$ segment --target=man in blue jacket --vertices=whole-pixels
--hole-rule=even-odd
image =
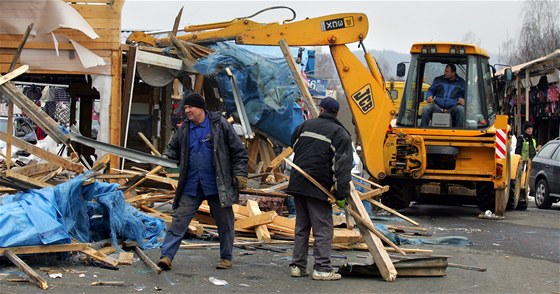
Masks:
[[[179,161],[180,174],[173,205],[174,213],[171,224],[167,232],[161,250],[161,256],[158,266],[165,270],[170,270],[174,258],[191,221],[202,202],[207,200],[212,215],[218,228],[220,244],[220,260],[215,268],[222,269],[232,268],[232,253],[234,237],[234,214],[231,206],[239,200],[238,189],[247,188],[247,170],[248,154],[243,144],[231,125],[218,113],[207,111],[204,98],[196,92],[188,95],[183,99],[184,111],[187,118],[173,136],[163,155]]]
[[[465,102],[464,98],[465,92],[465,81],[456,74],[456,66],[453,64],[449,64],[445,67],[444,75],[436,77],[428,90],[426,99],[427,105],[423,107],[421,117],[421,127],[427,127],[432,117],[433,113],[439,113],[448,112],[451,114],[453,121],[453,126],[459,128],[463,128],[465,117]]]
[[[291,139],[291,145],[294,151],[294,163],[307,173],[328,190],[332,190],[338,206],[342,207],[346,206],[346,199],[350,192],[350,185],[353,154],[350,134],[336,118],[339,108],[339,103],[330,96],[322,100],[320,104],[320,114],[318,118],[311,119],[306,121],[295,129]],[[286,192],[295,197],[296,219],[294,245],[291,267],[291,276],[300,277],[308,275],[307,264],[309,241],[311,228],[314,236],[313,253],[315,261],[312,277],[315,280],[337,280],[341,278],[340,274],[336,273],[331,266],[330,253],[333,234],[332,205],[328,200],[328,196],[296,170],[292,170],[288,187]]]

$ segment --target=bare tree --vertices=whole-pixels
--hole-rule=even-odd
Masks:
[[[481,40],[474,32],[470,31],[468,33],[464,34],[463,34],[461,42],[466,43],[474,44],[478,46],[480,46],[481,42]]]
[[[560,48],[560,0],[526,0],[523,6],[523,24],[517,42],[509,39],[504,42],[500,49],[505,51],[499,53],[511,64],[516,64],[526,62],[548,54]],[[512,43],[516,43],[514,47]]]

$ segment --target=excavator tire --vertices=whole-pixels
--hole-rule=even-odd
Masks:
[[[516,181],[512,180],[510,180],[509,192],[508,201],[507,203],[506,210],[515,210],[517,207],[519,203],[519,194],[515,194],[521,192],[516,190]]]
[[[528,206],[528,201],[527,192],[525,189],[521,189],[521,195],[519,199],[518,204],[516,208],[516,210],[527,210]]]
[[[413,181],[401,180],[388,180],[383,183],[385,185],[390,185],[390,190],[381,195],[381,202],[385,205],[396,210],[404,209],[408,207],[411,201],[415,199],[416,191],[415,186]]]
[[[490,210],[493,214],[495,211],[495,206],[496,192],[494,188],[492,183],[482,182],[477,183],[476,189],[477,191],[477,204],[480,211],[484,212]]]

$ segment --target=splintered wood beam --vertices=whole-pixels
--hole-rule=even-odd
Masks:
[[[259,225],[255,227],[255,232],[259,241],[267,243],[268,242],[270,242],[271,238],[270,234],[266,225]],[[256,201],[252,200],[247,200],[247,205],[246,205],[249,211],[249,215],[250,217],[255,216],[261,214],[261,212]]]
[[[44,289],[48,289],[48,285],[46,281],[37,273],[31,268],[13,252],[9,250],[5,250],[4,254],[9,260],[21,270],[26,273],[39,288]]]
[[[79,251],[90,257],[94,259],[110,265],[115,267],[119,264],[117,260],[98,251],[90,247],[89,247]]]
[[[266,225],[272,223],[277,214],[275,211],[270,211],[255,215],[245,219],[239,219],[235,221],[235,228],[238,229],[246,229],[253,228],[260,225]]]
[[[266,170],[268,172],[269,172],[278,167],[283,161],[283,159],[289,157],[293,152],[292,148],[291,147],[287,147],[277,156],[270,162],[270,164]]]

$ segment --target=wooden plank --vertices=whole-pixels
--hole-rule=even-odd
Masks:
[[[1,85],[11,80],[28,71],[29,70],[29,66],[28,65],[24,65],[0,77],[0,85]]]
[[[278,215],[275,211],[270,211],[255,215],[245,219],[239,219],[235,221],[235,228],[238,229],[248,229],[261,225],[265,225],[273,222],[274,218]]]
[[[419,223],[411,219],[392,209],[391,208],[384,205],[380,202],[373,199],[367,199],[367,201],[395,215],[414,225],[419,226]]]
[[[259,241],[267,243],[268,242],[270,242],[271,238],[270,234],[266,225],[260,225],[255,227],[255,232]],[[249,212],[249,216],[255,216],[259,214],[261,214],[261,212],[256,201],[252,200],[247,200],[247,203],[246,208],[247,206]]]
[[[363,242],[362,236],[358,230],[349,229],[343,228],[335,228],[333,231],[333,235],[332,244],[342,243],[346,244],[350,244],[354,243]]]
[[[135,251],[144,262],[147,265],[157,274],[161,274],[162,270],[159,266],[150,259],[138,246],[134,246]]]
[[[115,267],[118,265],[118,261],[113,258],[102,253],[90,247],[85,248],[79,251],[90,257],[97,260]]]
[[[4,253],[4,257],[5,256],[21,270],[26,273],[39,288],[44,289],[48,289],[48,285],[46,281],[38,274],[24,262],[16,255],[12,252],[10,250],[6,250]]]
[[[59,156],[51,153],[24,141],[18,138],[14,137],[12,142],[13,146],[28,152],[49,162],[65,169],[79,173],[82,173],[83,169],[83,165],[70,161]],[[0,140],[6,141],[7,137],[6,133],[0,131]]]
[[[16,254],[33,254],[48,253],[65,252],[80,251],[88,247],[88,244],[82,243],[72,243],[70,244],[44,245],[32,246],[7,247],[0,248],[0,255],[4,255],[5,251],[10,251]]]
[[[301,73],[298,69],[298,67],[292,55],[289,47],[285,40],[279,40],[279,46],[293,75],[299,88],[304,100],[308,105],[311,117],[315,118],[319,116],[319,111],[311,95],[307,86],[304,81]]]
[[[163,183],[170,184],[173,188],[177,187],[179,181],[171,178],[165,177],[160,176],[151,174],[146,174],[145,179],[147,179]]]
[[[288,158],[293,152],[292,148],[291,147],[287,147],[277,156],[270,162],[270,164],[266,170],[268,172],[269,172],[275,168],[276,168],[282,163],[284,158]]]
[[[394,281],[397,276],[397,272],[381,241],[373,232],[370,228],[366,228],[367,224],[373,228],[373,224],[368,216],[368,214],[359,197],[353,185],[351,183],[351,191],[349,199],[350,204],[358,210],[360,215],[366,217],[357,225],[368,247],[368,249],[373,258],[378,269],[385,281]],[[357,217],[353,214],[356,219]]]
[[[30,177],[42,176],[43,175],[51,172],[59,168],[59,166],[53,164],[46,162],[48,163],[40,163],[28,165],[21,167],[12,168],[12,172],[13,171],[21,175],[24,175]]]
[[[124,193],[130,192],[133,189],[144,182],[144,181],[148,178],[144,177],[125,190]],[[146,176],[155,174],[162,170],[163,168],[162,166],[158,166],[153,169],[149,171],[146,175]]]
[[[121,252],[119,253],[118,262],[120,266],[122,264],[127,265],[132,265],[133,263],[133,261],[134,253],[130,252]]]

